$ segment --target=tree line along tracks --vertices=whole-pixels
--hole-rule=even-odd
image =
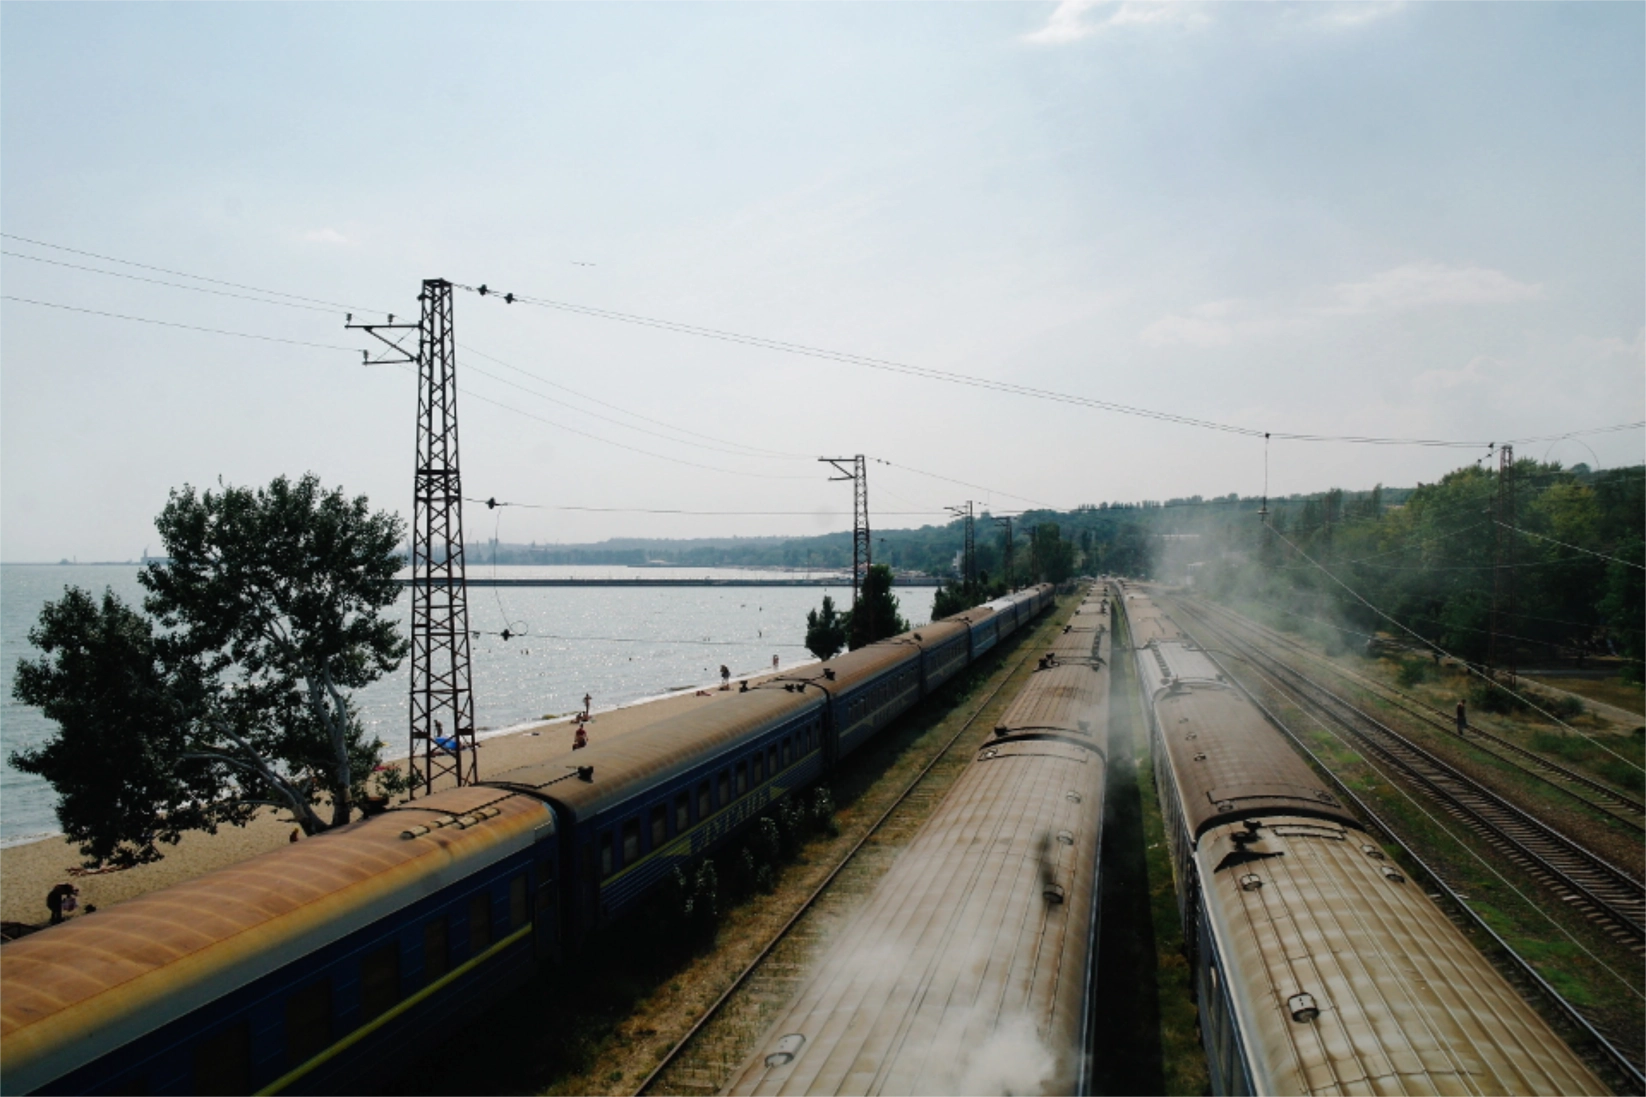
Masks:
[[[939,744],[917,774],[905,785],[764,947],[637,1087],[636,1094],[713,1094],[719,1091],[782,1008],[789,1002],[807,975],[809,962],[819,955],[834,932],[868,894],[941,801],[964,765],[938,768],[957,754],[954,749],[985,714],[994,712],[996,700],[1007,686],[1017,682],[1049,630],[1060,626],[1068,615],[1061,605],[1019,642],[1024,652],[1007,670],[997,669],[998,680],[974,706],[957,731]]]
[[[1638,836],[1646,836],[1646,803],[1595,778],[1573,769],[1471,723],[1467,729],[1467,739],[1473,746],[1578,801]],[[1455,730],[1451,716],[1386,685],[1350,671],[1294,639],[1204,599],[1192,599],[1194,608],[1209,612],[1230,625],[1263,638],[1268,643],[1304,659],[1364,689],[1416,719],[1449,735]]]
[[[1187,615],[1263,676],[1271,688],[1293,704],[1343,730],[1376,759],[1399,773],[1414,790],[1421,792],[1547,890],[1579,912],[1609,938],[1637,953],[1646,953],[1646,885],[1586,847],[1513,804],[1362,709],[1263,649],[1259,642],[1237,634],[1238,626],[1213,621],[1206,611],[1179,601]]]

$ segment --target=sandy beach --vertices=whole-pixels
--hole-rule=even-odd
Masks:
[[[70,876],[82,861],[76,845],[59,836],[0,850],[0,920],[45,925],[49,917],[44,896],[57,883],[69,881],[80,887],[81,917],[87,904],[104,909],[119,902],[211,872],[288,843],[294,825],[287,813],[269,809],[244,828],[226,827],[214,835],[191,832],[176,847],[165,847],[162,861],[122,871]],[[573,765],[574,722],[565,719],[524,725],[479,741],[479,767],[482,778],[522,765],[538,763],[563,755]],[[604,711],[596,709],[588,727],[591,742],[631,734],[666,717],[732,697],[738,688],[735,680],[730,691],[685,692]],[[756,683],[771,675],[748,679]]]

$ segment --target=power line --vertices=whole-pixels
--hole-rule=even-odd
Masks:
[[[99,274],[143,283],[284,307],[331,313],[337,311],[329,306],[307,304],[295,301],[280,301],[201,286],[195,286],[116,271],[112,271],[6,250],[0,250],[0,255],[74,270]]]
[[[142,263],[38,240],[10,233],[0,232],[0,237],[82,256],[156,272],[241,289],[318,305],[326,305],[336,309],[364,312],[381,312],[385,310],[352,305],[283,292]]]
[[[1582,553],[1605,560],[1618,563],[1641,570],[1646,570],[1643,566],[1621,558],[1590,550],[1539,534],[1528,531],[1494,519],[1495,524],[1505,529],[1548,542]]]
[[[670,508],[605,507],[541,504],[497,501],[493,498],[483,499],[465,497],[465,501],[485,505],[490,509],[509,507],[527,509],[603,513],[626,513],[668,515],[720,516],[814,516],[842,517],[844,512],[826,512],[811,510],[698,510]],[[935,515],[944,512],[929,510],[914,511],[876,511],[877,514],[898,516]]]
[[[6,294],[2,294],[0,299],[79,313],[186,330],[230,336],[261,341],[355,353],[356,348],[199,326],[66,305]]]
[[[1279,440],[1463,448],[1475,448],[1489,444],[1483,441],[1320,434],[1263,430],[976,376],[703,326],[520,294],[500,294],[484,286],[458,286],[483,296],[496,296],[511,304],[515,302],[666,331],[849,364],[931,380],[1001,392],[1248,437],[1272,437]],[[1554,440],[1590,434],[1646,427],[1646,420],[1632,423],[1512,440],[1520,442]]]

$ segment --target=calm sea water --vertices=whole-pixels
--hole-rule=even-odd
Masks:
[[[471,641],[476,723],[482,733],[580,709],[586,691],[599,709],[717,681],[720,664],[740,675],[769,669],[774,655],[786,666],[812,659],[803,646],[805,615],[829,592],[841,606],[849,603],[849,588],[485,588],[470,588],[471,629],[487,634]],[[26,638],[43,605],[74,584],[98,594],[108,587],[132,605],[142,604],[136,566],[0,566],[0,662],[4,669],[4,698],[0,718],[0,747],[3,753],[44,741],[56,728],[38,710],[12,700],[12,684],[18,659],[36,654]],[[43,781],[0,762],[0,846],[56,833],[55,794]],[[410,671],[405,667],[356,694],[366,726],[389,744],[389,754],[404,754]],[[496,568],[497,577],[775,577],[775,572],[587,566]],[[922,587],[897,589],[903,615],[918,625],[928,621],[936,590]],[[409,594],[397,605],[403,629],[409,621]],[[491,577],[493,568],[472,567],[471,578]],[[505,642],[497,635],[506,627],[518,635]]]

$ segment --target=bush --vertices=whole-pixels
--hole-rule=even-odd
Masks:
[[[835,807],[830,789],[820,787],[813,791],[810,808],[813,826],[823,831],[831,838],[839,836],[839,829],[834,817]]]
[[[1400,685],[1408,688],[1413,687],[1431,677],[1431,667],[1426,660],[1419,658],[1402,659],[1398,666],[1397,680]]]
[[[1528,707],[1526,702],[1497,684],[1477,679],[1470,683],[1469,698],[1471,707],[1485,712],[1505,715],[1526,711]]]
[[[1569,694],[1561,694],[1544,706],[1553,715],[1563,720],[1574,719],[1583,715],[1587,712],[1587,708],[1579,697]]]

